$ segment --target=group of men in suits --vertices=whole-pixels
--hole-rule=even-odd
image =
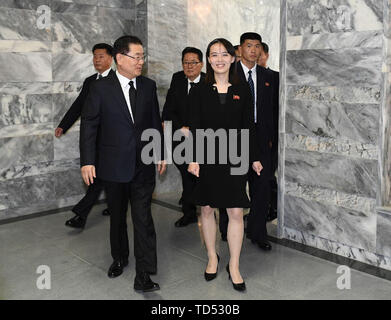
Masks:
[[[236,59],[237,73],[242,81],[249,84],[250,80],[253,87],[254,114],[256,125],[258,144],[261,152],[263,169],[259,177],[251,169],[248,175],[251,206],[247,224],[247,237],[265,251],[271,250],[271,245],[267,238],[266,222],[273,219],[269,212],[276,213],[276,203],[271,206],[271,187],[275,178],[274,173],[277,167],[277,160],[271,156],[277,154],[278,120],[278,73],[266,68],[266,64],[268,56],[268,46],[263,41],[259,34],[250,32],[242,35],[240,41],[240,45],[236,46]],[[163,110],[163,120],[172,121],[173,130],[188,130],[188,109],[187,101],[192,85],[196,85],[205,76],[201,71],[203,64],[202,53],[198,48],[186,47],[182,53],[182,61],[183,71],[174,73]],[[197,221],[195,206],[187,199],[194,187],[196,177],[187,172],[186,164],[176,164],[182,178],[183,193],[181,199],[183,215],[175,224],[176,227],[182,227]],[[226,242],[228,219],[226,208],[219,208],[220,215],[219,224],[222,240]],[[258,64],[260,59],[263,65]],[[276,193],[274,198],[277,203]]]
[[[158,290],[160,286],[151,280],[150,275],[157,273],[156,235],[151,213],[152,194],[155,186],[155,164],[144,164],[141,158],[141,151],[148,142],[141,139],[143,131],[149,129],[157,130],[163,139],[162,121],[172,121],[173,130],[182,130],[184,140],[189,130],[188,96],[192,88],[205,79],[205,74],[201,72],[203,65],[203,55],[201,50],[189,46],[182,51],[182,62],[183,70],[174,74],[167,95],[161,119],[159,111],[155,82],[141,75],[145,58],[141,40],[133,36],[123,36],[116,40],[113,47],[107,44],[96,44],[93,49],[93,63],[97,73],[85,80],[80,94],[55,130],[55,137],[60,138],[81,116],[80,137],[80,158],[82,178],[88,186],[86,195],[72,210],[76,215],[66,222],[66,226],[83,229],[92,206],[96,203],[102,190],[106,191],[107,208],[102,214],[110,216],[110,242],[113,261],[107,274],[111,278],[119,277],[129,262],[129,248],[126,217],[129,200],[134,230],[134,252],[136,264],[135,290],[146,292]],[[258,142],[262,155],[261,162],[264,168],[259,176],[249,172],[250,199],[252,203],[247,225],[247,237],[264,250],[270,250],[272,245],[267,241],[266,218],[270,195],[270,182],[273,168],[271,156],[276,137],[274,137],[276,116],[274,96],[278,86],[272,72],[264,67],[256,64],[264,50],[261,36],[255,33],[246,33],[242,35],[238,52],[237,71],[243,82],[252,83],[254,108]],[[183,217],[174,223],[176,227],[184,227],[197,221],[196,207],[189,198],[196,181],[194,176],[187,172],[187,164],[176,164],[181,175],[183,188],[182,201]],[[220,226],[223,238],[227,231],[228,218],[223,216],[225,208],[220,208]],[[155,156],[160,160],[157,164],[157,169],[160,175],[165,172],[166,166],[163,153]],[[113,58],[116,65],[116,72],[111,69]],[[174,147],[182,142],[174,142]]]

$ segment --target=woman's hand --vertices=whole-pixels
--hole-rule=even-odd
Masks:
[[[189,172],[194,175],[198,177],[199,177],[199,175],[200,167],[198,163],[194,162],[193,162],[189,164],[188,168],[188,172]]]
[[[260,161],[256,161],[254,162],[253,162],[252,166],[253,170],[257,173],[258,176],[260,176],[260,174],[263,169],[263,167]]]

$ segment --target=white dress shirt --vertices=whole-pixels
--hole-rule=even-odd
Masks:
[[[190,90],[191,88],[190,82],[191,84],[191,82],[198,83],[200,82],[201,76],[201,72],[198,77],[193,81],[189,80],[191,79],[187,79],[188,81],[188,94]]]
[[[121,87],[131,116],[133,122],[134,124],[134,117],[132,113],[131,104],[130,106],[129,88],[130,90],[129,82],[132,81],[133,81],[133,83],[134,87],[137,91],[136,78],[130,79],[120,74],[117,69],[116,74],[120,82]]]
[[[257,104],[257,73],[256,71],[257,65],[256,63],[252,69],[251,68],[252,74],[252,78],[254,85],[255,100],[254,103],[255,104],[254,109]],[[245,75],[246,81],[248,81],[249,74],[248,73],[250,69],[245,66],[241,60],[240,62],[242,67]],[[255,111],[255,122],[257,122],[257,118],[256,113]]]
[[[108,69],[101,74],[98,72],[96,78],[97,81],[99,79],[99,75],[102,75],[102,77],[106,77],[109,73],[111,69],[110,67],[109,69]]]

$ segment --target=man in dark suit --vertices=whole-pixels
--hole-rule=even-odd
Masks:
[[[58,126],[55,130],[55,136],[58,138],[65,134],[81,115],[82,108],[88,95],[90,85],[95,81],[114,74],[113,70],[111,69],[112,61],[113,49],[111,45],[104,43],[95,44],[92,50],[93,56],[93,63],[96,73],[85,79],[81,91],[79,95],[65,115]],[[102,183],[98,180],[88,188],[86,194],[72,209],[75,214],[75,216],[66,221],[65,225],[70,227],[83,229],[85,225],[89,213],[94,205],[97,201],[103,189]],[[106,209],[101,213],[104,215],[109,215],[109,211]]]
[[[251,205],[250,211],[247,222],[247,237],[255,244],[265,251],[271,250],[271,245],[267,240],[266,217],[267,217],[270,194],[271,158],[271,150],[273,138],[273,91],[271,74],[264,68],[257,65],[257,61],[259,57],[262,46],[262,39],[260,34],[250,32],[242,34],[240,41],[241,60],[237,65],[237,69],[239,77],[248,84],[253,97],[254,107],[254,114],[257,136],[258,145],[261,152],[261,162],[263,169],[259,177],[253,170],[249,170],[248,176]]]
[[[80,134],[81,168],[82,178],[88,186],[97,178],[101,179],[105,186],[108,206],[110,213],[110,234],[111,254],[114,261],[108,270],[108,277],[113,278],[119,276],[128,264],[129,248],[126,219],[128,204],[130,200],[134,234],[134,250],[136,269],[136,275],[134,283],[134,289],[146,292],[158,290],[160,286],[150,279],[150,274],[156,274],[157,268],[156,235],[152,218],[151,209],[152,194],[155,186],[155,167],[153,163],[146,165],[146,159],[142,158],[142,149],[150,142],[141,140],[142,132],[153,129],[162,138],[162,127],[156,91],[156,83],[141,75],[145,58],[141,40],[133,36],[122,36],[114,42],[114,57],[117,67],[115,75],[94,83],[90,86],[90,91],[83,109]],[[162,175],[166,167],[165,161],[158,161],[158,172]],[[160,159],[162,150],[155,156]]]
[[[272,173],[270,182],[271,194],[270,204],[267,219],[267,221],[271,221],[277,218],[277,198],[278,188],[275,173],[278,167],[278,132],[279,110],[279,72],[275,71],[271,69],[267,66],[267,62],[269,58],[269,47],[266,43],[262,42],[262,47],[261,54],[257,63],[262,67],[266,68],[271,74],[273,81],[273,116],[274,134],[272,143],[271,156],[271,173]]]
[[[166,101],[163,110],[163,119],[167,121],[172,121],[173,133],[177,130],[181,130],[183,134],[183,140],[188,134],[188,98],[191,88],[197,85],[200,81],[204,81],[205,75],[201,70],[203,66],[203,54],[199,49],[192,47],[186,47],[182,52],[182,61],[183,71],[178,72],[173,75],[170,86],[166,97]],[[189,201],[190,195],[194,187],[196,180],[195,176],[189,173],[187,170],[188,165],[175,163],[181,175],[183,190],[181,200],[183,215],[179,220],[175,222],[175,227],[184,227],[191,223],[197,222],[196,206]],[[173,149],[182,142],[173,141]]]

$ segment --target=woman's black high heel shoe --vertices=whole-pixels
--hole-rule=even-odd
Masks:
[[[217,263],[217,266],[216,273],[209,273],[205,272],[204,275],[206,281],[210,281],[216,278],[217,277],[218,265]],[[220,259],[218,253],[217,256],[218,262],[219,264]]]
[[[238,291],[242,291],[241,292],[246,290],[246,286],[244,281],[241,283],[235,284],[232,280],[230,274],[229,268],[229,264],[227,264],[226,269],[229,276],[229,281],[230,279],[234,289]]]

